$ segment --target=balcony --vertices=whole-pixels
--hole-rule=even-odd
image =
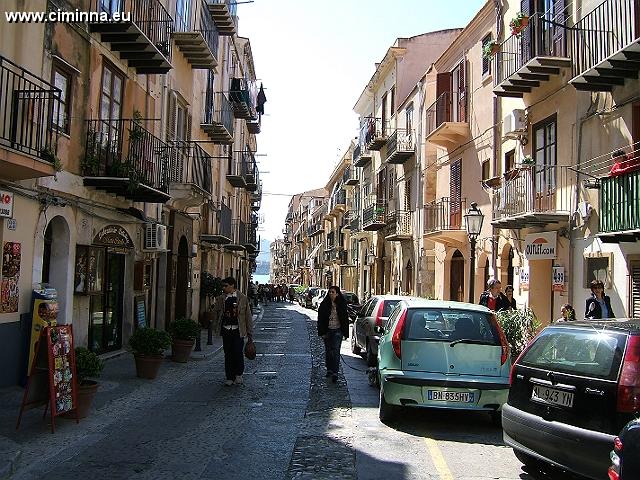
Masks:
[[[223,245],[231,243],[233,239],[232,226],[232,213],[231,208],[224,204],[220,204],[216,212],[216,220],[215,224],[208,232],[201,235],[201,242],[204,242],[217,245]]]
[[[258,224],[253,222],[246,225],[247,229],[245,237],[245,241],[244,246],[246,250],[250,255],[258,251],[258,241],[257,232]]]
[[[198,206],[211,197],[212,191],[211,176],[211,167],[212,157],[203,150],[196,142],[170,142],[171,150],[171,161],[169,174],[171,202],[173,207],[181,209]]]
[[[231,78],[230,94],[230,98],[232,105],[235,118],[240,119],[244,119],[248,121],[256,121],[258,117],[255,107],[255,103],[257,93],[254,82],[243,78]]]
[[[333,263],[335,259],[336,253],[335,247],[333,247],[326,249],[323,253],[323,261],[325,265],[329,265]]]
[[[624,85],[626,79],[637,79],[640,68],[640,27],[639,29],[640,14],[637,0],[606,0],[575,24],[573,31],[572,57],[573,61],[573,79],[569,81],[577,90],[596,91],[611,91],[615,85]]]
[[[172,148],[144,128],[141,119],[119,119],[115,120],[88,120],[85,155],[81,161],[81,165],[85,186],[93,187],[134,201],[154,203],[165,203],[170,199],[169,190],[169,164]]]
[[[362,226],[362,230],[367,231],[375,231],[384,228],[386,224],[385,216],[386,208],[386,203],[382,201],[375,201],[363,210]]]
[[[107,2],[103,0],[90,0],[89,7],[90,12],[106,13],[111,18],[116,13],[129,15],[130,21],[89,23],[89,32],[100,34],[101,42],[110,44],[111,51],[118,53],[121,59],[126,61],[131,68],[135,68],[138,74],[166,74],[172,67],[170,63],[171,51],[171,39],[174,29],[174,22],[172,18],[159,0],[123,0]]]
[[[54,175],[55,169],[52,159],[57,149],[58,131],[55,125],[67,120],[62,118],[64,113],[60,107],[60,90],[0,55],[0,177],[9,180],[21,180]]]
[[[388,123],[386,121],[384,126],[381,118],[366,117],[362,123],[361,128],[361,136],[360,138],[364,140],[363,143],[367,150],[372,150],[379,151],[387,143]]]
[[[345,211],[346,207],[346,190],[340,189],[333,194],[330,199],[329,208],[329,214],[334,216],[339,214]]]
[[[345,266],[349,265],[348,258],[348,251],[343,249],[336,252],[336,262],[340,265]]]
[[[221,92],[213,92],[207,91],[205,98],[205,110],[203,114],[203,119],[201,124],[201,128],[215,144],[233,144],[234,122],[233,110],[229,100],[225,94]]]
[[[354,214],[351,216],[350,223],[350,232],[352,236],[361,231],[361,222],[360,217],[357,212],[351,212]]]
[[[353,167],[347,167],[344,174],[343,179],[345,185],[350,186],[354,186],[359,184],[360,178],[360,174],[359,170]]]
[[[571,213],[571,204],[574,192],[574,185],[575,181],[570,178],[572,174],[568,167],[548,166],[539,165],[523,167],[510,173],[494,191],[493,200],[493,226],[505,229],[518,229],[549,225],[555,223],[568,223]]]
[[[245,151],[235,151],[229,158],[228,165],[228,169],[226,177],[227,181],[235,188],[246,188],[247,186],[246,180],[247,174],[247,163],[248,159]]]
[[[285,219],[285,223],[289,224],[289,223],[293,222],[293,213],[289,212],[286,216]]]
[[[259,211],[261,207],[262,195],[262,182],[260,182],[258,186],[258,188],[251,196],[251,210],[255,212]]]
[[[363,167],[367,165],[371,161],[372,157],[371,152],[360,144],[358,144],[354,149],[352,162],[354,167]]]
[[[454,92],[444,91],[426,111],[427,125],[427,131],[426,140],[431,143],[450,150],[454,149],[466,142],[470,135],[469,125],[466,115],[466,99],[460,98],[459,92]]]
[[[217,59],[218,53],[219,34],[211,17],[203,11],[199,16],[199,22],[194,20],[193,25],[189,25],[189,21],[183,22],[176,19],[175,30],[173,34],[174,41],[176,46],[181,52],[193,69],[209,69],[214,70],[218,63]]]
[[[246,191],[253,192],[257,191],[259,183],[259,173],[253,152],[246,150],[243,154],[245,155],[245,159],[246,169],[245,177]]]
[[[221,36],[231,36],[237,33],[236,20],[237,2],[234,0],[205,0],[212,19],[216,26]]]
[[[570,68],[572,62],[568,55],[566,32],[570,31],[565,26],[565,11],[554,16],[549,13],[537,13],[529,17],[528,24],[519,35],[512,35],[503,42],[494,57],[494,94],[503,97],[523,97],[524,93],[529,93],[543,82],[549,81],[552,75],[559,76],[562,68]]]
[[[640,171],[636,170],[619,176],[601,178],[600,199],[600,223],[599,228],[600,232],[597,236],[605,243],[634,242],[640,239]]]
[[[259,115],[258,118],[254,120],[247,120],[246,125],[249,132],[249,133],[254,134],[259,134],[261,131],[261,118]]]
[[[387,144],[387,155],[386,162],[392,164],[402,164],[404,163],[415,154],[415,139],[412,131],[405,129],[396,129],[389,137]]]
[[[327,234],[326,239],[326,249],[324,250],[330,250],[334,248],[335,246],[335,233],[336,232],[332,231]]]
[[[231,229],[232,237],[230,244],[223,245],[225,249],[233,251],[244,251],[248,242],[247,237],[247,227],[246,223],[240,220],[236,219],[232,221]]]
[[[401,241],[412,240],[413,236],[413,231],[412,212],[408,211],[395,210],[387,213],[387,222],[385,240],[388,241]]]
[[[466,211],[466,201],[464,198],[459,200],[453,200],[448,197],[444,197],[425,205],[424,211],[424,236],[439,243],[451,246],[459,246],[467,243],[467,234],[463,219],[463,216]]]

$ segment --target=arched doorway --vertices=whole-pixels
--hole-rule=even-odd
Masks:
[[[405,280],[406,278],[405,287],[405,291],[408,295],[413,293],[413,286],[412,282],[413,278],[413,269],[411,260],[409,259],[407,262],[406,267],[406,271]]]
[[[508,258],[507,271],[507,285],[509,285],[513,286],[514,284],[514,267],[513,263],[514,257],[513,248],[509,248]]]
[[[460,251],[456,250],[453,254],[450,267],[450,288],[449,292],[450,300],[457,301],[464,301],[464,269],[465,263],[464,258]]]
[[[175,319],[186,318],[188,310],[187,308],[187,304],[189,281],[189,247],[186,237],[182,236],[179,243],[177,265],[176,278],[177,282],[176,286],[175,307]]]
[[[65,318],[68,280],[70,276],[69,265],[70,239],[70,231],[66,220],[61,216],[55,216],[49,223],[46,228],[44,234],[43,250],[41,276],[41,282],[46,283],[56,289],[60,313],[57,320],[62,323],[71,323],[71,318]]]

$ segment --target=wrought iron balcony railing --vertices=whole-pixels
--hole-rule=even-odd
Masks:
[[[205,96],[203,118],[201,127],[215,143],[224,144],[232,144],[234,131],[234,118],[232,104],[223,92],[214,92],[207,89]]]
[[[412,211],[392,210],[387,214],[386,219],[387,223],[385,240],[395,241],[411,239],[413,235],[413,230]]]
[[[195,185],[205,192],[210,194],[212,193],[211,174],[211,167],[212,157],[205,152],[196,142],[190,142],[177,141],[170,143],[172,150],[170,169],[170,181],[182,184],[191,184]]]
[[[4,57],[0,56],[0,146],[12,149],[31,156],[37,157],[49,163],[57,150],[58,129],[69,122],[60,104],[61,90]]]
[[[501,185],[495,189],[493,197],[493,224],[502,228],[523,228],[534,224],[543,225],[554,222],[567,221],[571,212],[571,204],[576,183],[572,179],[572,173],[568,167],[541,165],[535,165],[521,168],[512,172],[509,176],[504,178]]]
[[[332,263],[335,259],[335,247],[333,247],[326,249],[323,253],[323,259],[324,263]]]
[[[232,241],[230,245],[240,247],[235,249],[244,249],[247,242],[247,232],[246,223],[243,221],[235,218],[232,222]],[[234,249],[232,246],[230,249]]]
[[[220,35],[229,36],[236,34],[236,24],[237,0],[206,0],[207,7],[212,18],[220,32]]]
[[[382,201],[376,201],[363,209],[362,228],[364,230],[378,230],[383,228],[386,223],[385,219],[386,207],[386,203]]]
[[[364,148],[368,150],[380,150],[385,144],[387,140],[388,130],[388,121],[383,122],[381,118],[367,117],[361,121],[360,140]]]
[[[255,109],[255,102],[257,94],[255,82],[244,78],[231,78],[230,95],[230,99],[232,103],[234,114],[236,118],[240,118],[252,121],[257,119],[257,113]]]
[[[635,231],[636,232],[640,230],[640,171],[636,170],[619,176],[605,177],[600,180],[601,184],[600,193],[600,232],[604,233],[615,232]]]
[[[361,229],[361,220],[359,214],[356,212],[351,212],[354,214],[351,216],[350,223],[350,231],[352,235],[355,233],[359,232]]]
[[[335,232],[332,231],[327,234],[326,239],[326,250],[328,250],[334,248],[335,244]]]
[[[407,129],[396,129],[391,134],[387,142],[387,162],[395,164],[403,163],[415,154],[415,137],[412,131]]]
[[[172,148],[143,127],[141,119],[117,119],[115,120],[88,120],[85,155],[81,162],[82,170],[85,180],[85,185],[93,186],[124,195],[131,199],[151,202],[168,200],[168,186],[170,160]],[[87,177],[103,177],[98,180],[88,180]]]
[[[466,199],[454,200],[448,197],[443,197],[438,200],[425,205],[424,210],[424,233],[429,233],[441,231],[456,230],[461,230],[465,228],[463,224],[463,216],[466,211]]]
[[[194,69],[208,69],[215,68],[218,62],[218,55],[219,33],[208,11],[203,8],[198,13],[198,18],[192,14],[193,22],[176,16],[174,36],[176,45]]]
[[[460,97],[458,92],[444,91],[426,111],[427,125],[427,137],[442,125],[448,122],[467,122],[466,113],[466,99]]]
[[[344,209],[346,205],[346,191],[341,189],[335,192],[331,197],[329,207],[329,211],[332,212],[336,209],[340,208]]]

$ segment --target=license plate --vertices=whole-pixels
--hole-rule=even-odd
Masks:
[[[431,401],[457,402],[464,403],[474,403],[474,392],[455,392],[435,390],[428,390],[428,400]]]
[[[560,390],[539,385],[534,385],[531,398],[535,401],[555,405],[566,407],[572,407],[573,405],[574,393]]]

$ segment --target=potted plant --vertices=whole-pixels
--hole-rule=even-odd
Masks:
[[[531,166],[535,164],[535,161],[532,156],[528,155],[521,160],[521,164],[525,166]]]
[[[131,337],[129,341],[129,346],[133,351],[136,364],[136,370],[137,376],[141,378],[152,379],[156,378],[161,363],[164,357],[164,352],[171,344],[171,336],[166,332],[147,327],[137,329]]]
[[[190,319],[184,318],[180,318],[170,323],[169,330],[172,341],[172,358],[174,362],[186,363],[194,346],[195,340],[200,333],[200,325],[196,322]]]
[[[214,277],[210,272],[203,272],[201,276],[201,298],[205,300],[205,308],[200,317],[203,328],[208,328],[212,323],[214,314],[210,309],[215,298],[223,293],[222,284],[222,280],[218,277]]]
[[[75,347],[75,361],[77,384],[78,389],[77,394],[77,413],[79,418],[85,418],[90,411],[99,383],[88,378],[98,378],[104,367],[104,362],[93,352],[84,347]]]
[[[488,59],[492,57],[500,50],[500,45],[494,40],[489,40],[488,42],[483,45],[482,50],[483,58]]]
[[[518,12],[514,18],[510,21],[509,25],[511,30],[511,34],[518,36],[524,28],[528,26],[529,21],[529,17],[523,12]]]
[[[526,308],[521,310],[500,311],[496,313],[497,319],[505,335],[510,348],[511,357],[513,362],[535,336],[540,328],[541,324],[531,309]]]

